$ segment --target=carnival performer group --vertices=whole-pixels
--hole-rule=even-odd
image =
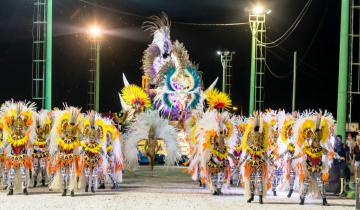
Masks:
[[[216,89],[217,78],[205,89],[198,66],[191,62],[185,46],[177,40],[172,42],[170,36],[170,22],[164,13],[160,16],[153,16],[143,26],[145,30],[152,33],[153,41],[144,52],[142,69],[144,73],[142,87],[130,83],[123,73],[124,87],[120,90],[119,95],[122,111],[108,118],[92,110],[81,112],[81,108],[65,105],[63,109],[43,110],[37,111],[34,103],[13,100],[5,102],[0,108],[0,168],[3,188],[8,190],[8,195],[13,195],[15,190],[20,190],[27,195],[30,182],[37,188],[39,183],[53,191],[60,191],[64,197],[69,193],[73,197],[77,191],[94,192],[99,188],[104,188],[108,182],[114,190],[119,190],[124,170],[134,171],[139,168],[138,156],[140,152],[148,158],[151,169],[155,172],[156,156],[163,153],[166,166],[177,165],[184,155],[188,160],[184,164],[193,180],[199,183],[200,187],[207,188],[216,196],[222,195],[227,186],[243,187],[247,202],[252,203],[257,195],[260,205],[270,189],[275,197],[278,191],[287,191],[287,198],[291,197],[294,191],[298,191],[300,196],[300,204],[303,205],[308,195],[321,196],[323,205],[328,205],[324,185],[328,180],[330,167],[333,159],[341,158],[334,152],[332,139],[336,125],[332,115],[324,110],[287,113],[283,110],[268,110],[251,113],[249,117],[237,115],[228,111],[233,105],[229,95]],[[184,146],[188,148],[185,152],[180,148]]]
[[[123,167],[120,144],[120,136],[111,120],[100,117],[100,115],[92,111],[87,114],[82,114],[78,108],[65,106],[64,110],[59,110],[47,111],[43,110],[36,112],[34,103],[30,103],[11,101],[7,101],[1,106],[2,141],[1,148],[3,152],[2,165],[2,173],[4,189],[8,189],[8,195],[13,195],[15,190],[22,190],[26,196],[28,193],[28,187],[30,183],[29,177],[32,175],[33,183],[33,187],[36,187],[38,182],[38,176],[41,175],[41,182],[44,187],[48,181],[50,190],[63,190],[63,196],[65,196],[68,190],[74,195],[75,191],[83,187],[88,186],[93,193],[98,181],[98,176],[104,176],[107,174],[111,177],[114,185],[122,179],[115,179],[117,174]],[[106,155],[110,153],[114,154],[111,157]],[[80,182],[85,180],[85,186]],[[110,135],[110,141],[106,140]],[[107,161],[109,157],[112,161]],[[81,179],[84,175],[86,179]]]

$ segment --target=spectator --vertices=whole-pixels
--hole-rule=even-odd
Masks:
[[[360,136],[359,134],[356,138],[356,143],[353,149],[353,167],[354,165],[355,178],[358,178],[360,166]]]
[[[352,160],[353,156],[353,150],[355,142],[354,141],[351,134],[349,134],[348,136],[347,134],[346,145],[348,146],[349,150],[349,160]]]
[[[346,144],[343,144],[341,135],[337,135],[335,140],[335,144],[334,151],[336,153],[340,156],[340,159],[334,159],[334,166],[335,166],[339,167],[340,171],[340,178],[344,178],[346,182],[350,181],[350,173],[349,169],[347,165],[349,150]]]

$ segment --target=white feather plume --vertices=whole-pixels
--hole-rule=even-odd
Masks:
[[[150,127],[153,127],[155,131],[155,138],[164,140],[166,147],[166,151],[165,164],[169,166],[176,163],[180,156],[179,147],[177,141],[177,132],[174,126],[170,125],[168,120],[161,118],[158,111],[147,111],[139,114],[134,122],[131,126],[129,130],[129,134],[126,139],[124,147],[125,162],[126,162],[128,168],[133,169],[138,168],[138,162],[137,153],[138,155],[137,146],[139,141],[148,138]]]

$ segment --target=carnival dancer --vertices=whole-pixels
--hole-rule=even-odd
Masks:
[[[296,118],[297,120],[297,115],[295,112],[292,114],[287,114],[283,111],[278,113],[280,133],[277,144],[279,148],[279,158],[284,159],[285,165],[284,169],[285,173],[283,177],[283,182],[281,188],[288,188],[289,190],[287,197],[290,198],[294,190],[295,185],[295,181],[299,174],[301,169],[300,164],[301,158],[301,152],[299,146],[295,143],[295,139],[293,129]]]
[[[333,157],[338,158],[338,156],[333,151],[330,141],[331,132],[334,121],[332,115],[329,113],[322,114],[321,112],[308,115],[309,114],[304,113],[297,122],[295,131],[297,136],[297,144],[301,145],[301,148],[304,154],[302,158],[303,165],[302,166],[304,174],[299,175],[303,177],[301,181],[300,200],[300,205],[304,205],[305,198],[309,191],[312,192],[316,192],[316,188],[323,200],[322,205],[328,205],[325,194],[324,181],[328,181],[328,172],[330,165],[330,161]]]
[[[231,101],[227,94],[221,92],[215,89],[205,91],[205,93],[208,106],[208,110],[198,122],[197,125],[197,129],[193,133],[193,137],[198,143],[197,153],[191,161],[189,169],[190,173],[193,174],[193,178],[196,177],[195,173],[198,174],[197,170],[200,170],[200,179],[202,183],[207,183],[207,184],[213,192],[213,195],[220,195],[222,194],[221,190],[224,184],[229,180],[231,175],[229,161],[229,151],[234,145],[237,138],[237,134],[228,112],[221,113],[219,110],[229,108],[231,105]]]
[[[165,159],[165,165],[169,166],[175,164],[180,158],[179,145],[178,147],[176,129],[174,126],[170,125],[168,120],[161,117],[160,116],[158,111],[148,111],[139,114],[134,122],[129,129],[129,134],[126,139],[124,145],[124,150],[125,160],[126,166],[130,169],[134,169],[138,168],[138,147],[141,146],[144,152],[148,158],[152,170],[155,163],[155,156],[159,150],[163,150],[166,154]]]
[[[242,150],[241,145],[241,141],[245,132],[246,127],[247,123],[247,119],[243,117],[236,117],[239,118],[235,121],[236,123],[235,124],[237,128],[238,134],[236,142],[234,146],[230,150],[229,157],[230,155],[231,177],[230,184],[235,184],[237,187],[241,182],[241,172],[239,164],[241,159]]]
[[[184,124],[185,126],[185,132],[187,136],[189,139],[189,148],[190,146],[189,153],[189,160],[183,165],[189,165],[190,162],[194,159],[195,159],[198,153],[198,149],[200,149],[198,146],[198,142],[194,136],[195,135],[193,135],[197,128],[197,121],[201,119],[203,115],[203,111],[202,110],[200,111],[193,111],[190,118],[187,119]],[[202,183],[200,176],[200,166],[198,165],[196,169],[196,171],[192,177],[194,181],[198,181],[200,187],[206,187],[205,183]]]
[[[203,108],[201,106],[196,109],[191,110],[191,114],[189,116],[185,121],[184,125],[186,134],[187,134],[189,141],[190,150],[189,155],[189,161],[186,162],[186,164],[189,164],[190,162],[194,163],[197,162],[192,160],[199,158],[198,157],[198,156],[201,152],[202,148],[198,146],[199,142],[194,135],[195,131],[198,129],[197,122],[197,121],[201,119],[204,113]],[[209,96],[215,94],[219,95],[219,91],[217,90],[214,92],[213,90],[217,82],[218,78],[216,78],[214,82],[204,91],[201,91],[200,97],[201,105],[208,95]],[[192,175],[192,179],[199,182],[200,187],[206,187],[206,183],[205,182],[201,180],[200,171],[200,165],[198,164],[193,170],[195,171],[190,172]],[[225,99],[225,103],[230,103],[228,104],[223,104],[227,107],[229,107],[231,103],[231,100],[227,97],[221,99]],[[211,106],[208,101],[208,106],[211,107]],[[212,105],[215,107],[216,103]],[[214,103],[217,100],[213,100]]]
[[[28,193],[28,171],[31,167],[31,158],[28,154],[28,151],[30,143],[31,135],[33,135],[34,130],[35,104],[28,102],[21,102],[7,101],[2,105],[1,110],[3,116],[4,122],[4,134],[6,157],[6,166],[9,173],[8,182],[8,195],[13,195],[15,186],[15,183],[17,187],[21,178],[21,184],[23,192],[26,196]]]
[[[49,148],[50,153],[51,157],[55,159],[56,165],[56,173],[54,177],[49,186],[50,190],[63,190],[62,196],[66,196],[68,190],[70,190],[71,196],[75,196],[75,190],[82,187],[79,182],[79,178],[81,174],[82,169],[80,163],[80,138],[82,122],[82,115],[79,108],[65,106],[65,109],[63,110],[54,111],[54,124],[51,131],[51,138]]]
[[[269,145],[268,156],[270,160],[273,164],[273,166],[271,169],[271,184],[272,188],[273,196],[277,196],[277,188],[282,180],[284,163],[283,164],[283,159],[279,157],[279,149],[278,145],[279,131],[278,116],[278,112],[274,110],[266,110],[266,112],[262,114],[264,119],[270,126],[270,131],[271,135],[269,139]]]
[[[94,111],[90,111],[84,118],[82,129],[82,139],[81,143],[82,151],[83,173],[85,174],[86,182],[85,192],[88,192],[89,188],[94,194],[96,186],[98,182],[98,174],[103,168],[102,164],[106,158],[105,156],[106,154],[103,148],[106,143],[107,128],[105,123],[101,116]]]
[[[51,117],[51,113],[45,110],[41,110],[36,116],[36,120],[35,133],[36,133],[35,138],[32,143],[32,147],[33,151],[32,153],[33,161],[33,175],[32,173],[33,181],[33,187],[37,186],[38,176],[41,172],[41,182],[43,187],[45,184],[47,173],[47,168],[51,165],[49,162],[50,159],[48,149],[49,144],[50,140],[50,133],[52,125]]]
[[[215,110],[210,110],[203,114],[205,115],[198,122],[198,128],[194,133],[194,138],[196,138],[198,142],[198,146],[197,153],[190,162],[189,171],[193,176],[193,179],[198,174],[196,170],[200,169],[200,181],[210,187],[214,195],[220,195],[222,194],[221,190],[223,186],[230,178],[229,153],[229,149],[235,144],[236,138],[236,133],[233,125],[227,112],[221,113]]]
[[[109,119],[104,119],[106,127],[106,149],[105,147],[106,155],[106,159],[107,159],[106,163],[102,169],[101,173],[100,185],[99,189],[105,189],[105,185],[106,175],[110,178],[112,185],[111,189],[119,190],[119,185],[122,181],[123,160],[121,152],[121,146],[120,137],[121,139],[120,133],[113,124],[113,122]]]
[[[266,193],[268,188],[267,183],[269,176],[269,166],[272,165],[267,154],[269,146],[270,128],[269,124],[263,119],[261,113],[255,113],[254,117],[249,118],[247,126],[242,142],[242,150],[243,148],[242,156],[240,164],[242,167],[243,180],[245,185],[245,196],[251,197],[246,201],[249,203],[253,201],[255,193],[257,193],[259,197],[259,203],[263,205],[263,198]]]

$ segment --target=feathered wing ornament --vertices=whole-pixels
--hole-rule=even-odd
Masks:
[[[329,175],[329,169],[331,168],[333,161],[334,158],[339,158],[338,154],[335,154],[334,150],[333,145],[331,142],[331,137],[334,135],[335,121],[331,113],[330,113],[325,110],[324,112],[320,111],[319,113],[318,111],[318,117],[320,122],[316,124],[320,130],[320,143],[323,148],[327,151],[322,157],[323,165],[323,177],[322,177],[324,181],[328,181]]]
[[[321,128],[321,141],[322,145],[328,149],[332,149],[332,145],[330,139],[331,137],[334,133],[335,125],[335,121],[333,115],[325,110],[325,111],[322,115],[320,124]]]
[[[130,169],[136,169],[138,166],[138,148],[137,148],[139,141],[144,140],[149,138],[149,132],[151,128],[154,129],[154,139],[163,140],[166,148],[164,148],[166,152],[165,163],[167,166],[175,164],[180,158],[180,154],[178,145],[177,140],[177,133],[175,127],[169,124],[168,120],[161,118],[158,111],[147,111],[139,114],[136,118],[135,122],[131,126],[129,130],[129,134],[126,139],[124,146],[124,150],[125,160],[126,166]]]

